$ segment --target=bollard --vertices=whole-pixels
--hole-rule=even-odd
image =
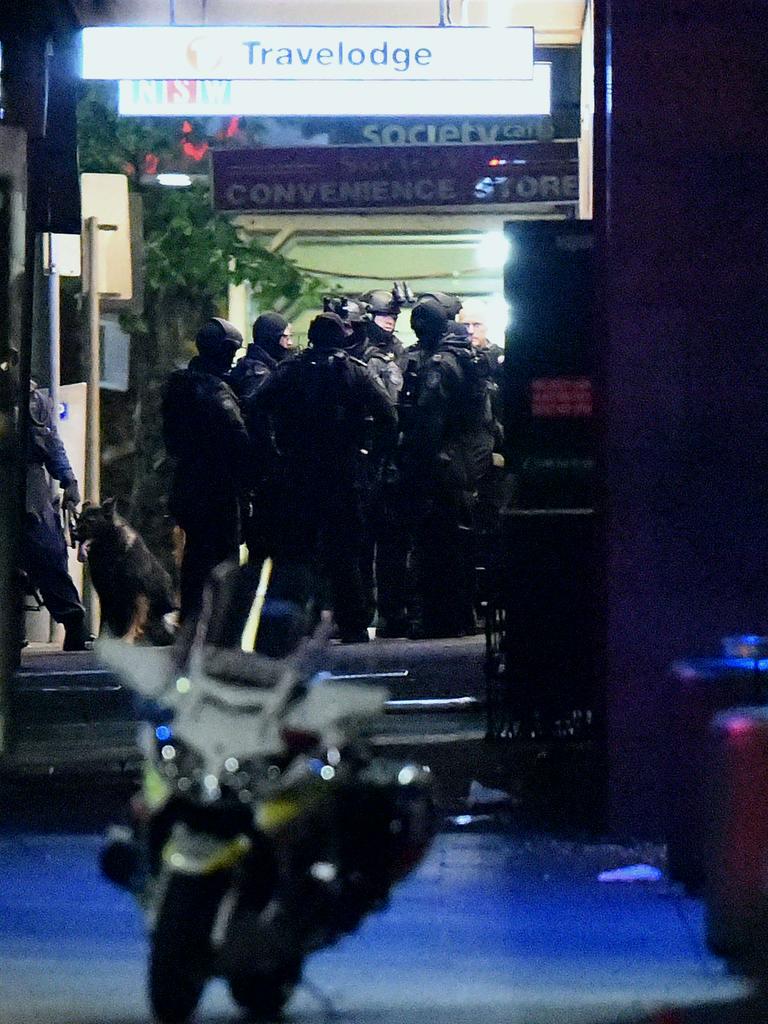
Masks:
[[[670,668],[669,685],[673,692],[666,774],[665,838],[667,846],[667,873],[672,880],[682,883],[690,893],[700,893],[705,879],[704,850],[707,813],[705,787],[709,730],[712,718],[718,713],[739,705],[756,705],[762,703],[765,682],[768,678],[768,662],[765,638],[745,637],[728,637],[723,640],[724,657],[698,658],[674,663]]]
[[[705,917],[707,943],[714,953],[724,957],[746,973],[763,974],[768,963],[768,708],[745,707],[733,709],[716,716],[712,724],[707,791],[709,818],[706,848]]]

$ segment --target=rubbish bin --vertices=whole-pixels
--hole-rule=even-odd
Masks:
[[[764,974],[768,961],[768,708],[744,707],[716,715],[711,728],[709,772],[707,794],[710,804],[710,822],[706,845],[705,917],[707,942],[713,951],[748,973]]]
[[[706,784],[709,726],[716,713],[738,705],[756,705],[762,703],[764,689],[768,682],[768,660],[764,657],[726,656],[718,658],[699,658],[674,663],[670,670],[670,684],[673,690],[666,791],[668,800],[665,812],[668,873],[671,879],[682,883],[690,893],[701,892],[705,879],[704,839],[708,823]],[[726,653],[762,655],[764,649],[745,645],[746,638],[727,638],[722,642]]]

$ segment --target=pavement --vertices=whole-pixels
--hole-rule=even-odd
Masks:
[[[588,743],[547,750],[534,744],[488,743],[483,736],[483,638],[421,645],[398,640],[332,649],[330,670],[337,674],[391,673],[390,686],[395,701],[427,696],[472,698],[463,710],[392,712],[378,743],[385,752],[431,764],[439,783],[439,802],[445,825],[421,867],[395,891],[388,909],[369,918],[357,933],[313,957],[286,1014],[289,1022],[321,1024],[340,1019],[355,1024],[600,1024],[611,1021],[639,1024],[766,1024],[768,1001],[706,950],[702,905],[664,877],[664,848],[650,844],[622,846],[607,842],[588,825],[594,763]],[[148,1020],[144,988],[146,944],[141,917],[130,898],[101,879],[96,862],[104,825],[120,818],[133,782],[133,729],[125,693],[91,654],[74,656],[43,649],[27,653],[16,681],[15,705],[22,738],[0,774],[0,1024],[137,1024]],[[210,985],[197,1024],[220,1024],[237,1019],[223,984]],[[659,879],[651,882],[599,882],[599,872],[637,863],[659,868]],[[488,787],[501,788],[509,797],[489,804]],[[122,743],[126,760],[109,765]]]
[[[321,1024],[342,1020],[355,1024],[593,1024],[624,1021],[664,1023],[724,1021],[745,1024],[752,1004],[750,987],[706,951],[701,938],[701,906],[665,882],[612,884],[597,882],[598,872],[641,858],[657,859],[659,850],[577,843],[519,830],[507,821],[476,821],[446,826],[419,869],[396,889],[387,909],[368,918],[357,932],[310,959],[301,985],[287,1008],[287,1022]],[[143,1024],[148,1021],[144,972],[147,947],[141,916],[130,898],[101,879],[96,863],[101,839],[96,832],[53,831],[15,828],[7,823],[0,835],[4,879],[0,894],[0,1024]],[[224,986],[216,981],[206,993],[197,1024],[221,1024],[238,1019]]]

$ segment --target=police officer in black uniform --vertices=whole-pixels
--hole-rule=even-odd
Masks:
[[[327,586],[341,642],[366,642],[370,610],[360,570],[360,550],[363,534],[363,505],[367,476],[365,448],[370,420],[377,433],[396,432],[396,414],[392,401],[364,365],[345,351],[348,335],[339,314],[327,312],[316,316],[308,330],[309,347],[296,358],[281,363],[258,392],[256,402],[263,414],[269,418],[276,456],[272,477],[266,495],[271,504],[267,534],[269,552],[279,561],[299,563],[315,568]]]
[[[63,504],[73,512],[80,503],[78,484],[56,427],[53,407],[49,398],[42,394],[34,381],[30,381],[30,425],[27,451],[26,516],[21,555],[22,567],[27,574],[30,582],[39,592],[52,618],[65,626],[64,651],[86,650],[93,639],[85,628],[85,612],[68,569],[67,548],[59,515],[58,500],[54,502],[46,472],[59,483],[63,491]]]
[[[291,326],[285,317],[273,311],[268,311],[259,315],[252,325],[252,342],[248,347],[244,355],[235,365],[227,376],[227,381],[235,392],[243,405],[247,405],[248,401],[257,391],[268,375],[281,361],[293,352],[293,343]]]
[[[403,476],[406,493],[413,495],[414,541],[412,557],[419,615],[412,628],[412,636],[434,637],[467,635],[475,632],[473,543],[474,515],[478,482],[491,463],[493,444],[493,419],[485,369],[473,351],[467,328],[454,322],[461,305],[457,299],[439,292],[420,297],[411,313],[411,325],[418,338],[420,350],[411,417],[403,429]]]
[[[401,577],[404,573],[402,547],[402,526],[398,503],[393,489],[396,458],[394,439],[391,434],[383,436],[372,431],[366,443],[368,478],[364,491],[363,523],[364,535],[361,547],[361,569],[365,590],[368,595],[371,619],[378,608],[377,637],[404,635],[404,630],[394,620],[401,620],[397,613],[393,616],[392,605],[401,603]],[[404,348],[391,329],[386,329],[375,322],[369,305],[346,297],[324,298],[324,310],[339,313],[348,336],[347,351],[366,365],[369,371],[381,385],[394,405],[398,405],[403,383],[401,364]],[[368,293],[379,297],[379,309],[400,310],[397,294],[382,292]],[[377,318],[393,329],[396,317],[388,311]]]
[[[237,558],[240,539],[240,500],[248,481],[249,439],[235,394],[225,380],[236,352],[243,340],[239,330],[226,320],[214,316],[202,326],[196,338],[198,353],[185,369],[173,371],[166,384],[162,404],[163,434],[167,450],[176,462],[169,503],[171,513],[186,534],[181,569],[181,621],[197,614],[200,607],[203,589],[211,570],[222,561]]]
[[[268,426],[259,413],[254,400],[260,388],[281,361],[295,354],[291,325],[285,317],[275,311],[268,311],[259,315],[252,325],[252,341],[244,355],[233,367],[226,379],[237,396],[250,440],[250,475],[249,491],[241,508],[243,538],[248,548],[249,562],[260,566],[265,555],[263,532],[263,492],[269,472],[268,460],[270,455]]]
[[[395,333],[397,320],[403,308],[413,297],[404,283],[401,287],[397,285],[390,291],[379,289],[371,291],[362,296],[360,300],[366,312],[368,322],[366,330],[366,334],[369,344],[380,352],[392,355],[402,371],[405,361],[405,352],[402,343]]]

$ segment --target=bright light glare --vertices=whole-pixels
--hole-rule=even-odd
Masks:
[[[188,174],[180,173],[161,173],[157,175],[157,184],[170,187],[189,187],[192,183],[192,179]]]
[[[487,301],[489,336],[491,340],[503,345],[506,330],[511,322],[511,310],[503,295],[497,294],[489,297]]]
[[[476,261],[482,268],[494,269],[503,267],[510,253],[510,244],[502,231],[492,231],[481,237],[476,250]]]

